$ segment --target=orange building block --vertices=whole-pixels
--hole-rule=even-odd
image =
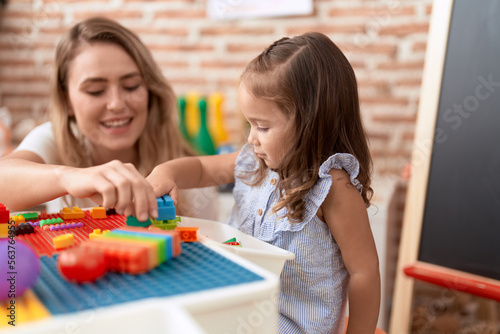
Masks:
[[[93,207],[90,211],[90,213],[93,219],[103,219],[107,218],[106,211],[103,207]]]
[[[8,236],[9,228],[9,224],[0,224],[0,238],[7,238]]]
[[[80,219],[85,217],[85,213],[79,208],[77,207],[73,207],[73,209],[69,209],[68,207],[64,207],[59,213],[63,219]]]
[[[177,227],[174,231],[180,232],[179,233],[180,237],[182,241],[187,242],[193,242],[198,241],[198,232],[199,228],[197,227]]]

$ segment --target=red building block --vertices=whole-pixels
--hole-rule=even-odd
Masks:
[[[0,224],[9,224],[9,211],[4,204],[0,203]]]

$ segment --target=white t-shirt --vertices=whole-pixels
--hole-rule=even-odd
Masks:
[[[19,151],[23,150],[32,152],[36,154],[47,164],[61,164],[50,122],[46,122],[33,129],[23,140],[14,151]],[[180,193],[184,198],[190,201],[189,205],[182,205],[182,212],[183,216],[195,217],[214,220],[217,219],[218,211],[217,199],[218,195],[216,188],[212,187],[205,188],[181,190]],[[53,213],[58,212],[64,207],[69,207],[76,206],[82,208],[90,208],[97,205],[89,199],[82,199],[74,198],[71,196],[67,195],[51,201],[44,204],[48,213]]]

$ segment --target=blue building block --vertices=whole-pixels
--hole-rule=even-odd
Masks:
[[[157,220],[162,221],[170,220],[174,220],[176,217],[176,212],[175,207],[173,201],[171,197],[167,195],[164,195],[164,196],[157,198],[158,210],[158,216]]]

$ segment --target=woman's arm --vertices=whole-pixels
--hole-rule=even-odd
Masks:
[[[23,210],[67,194],[80,198],[89,197],[97,203],[106,208],[115,208],[117,212],[124,213],[126,208],[134,201],[128,210],[128,214],[136,214],[139,220],[146,220],[150,215],[157,218],[157,204],[151,186],[139,173],[133,165],[116,161],[112,161],[103,165],[85,168],[79,168],[45,164],[37,154],[27,151],[16,151],[0,159],[0,183],[2,187],[0,194],[0,203],[4,204],[12,211]]]
[[[240,151],[234,153],[219,155],[191,157],[181,158],[168,161],[155,167],[151,174],[146,179],[151,183],[156,197],[169,194],[176,203],[177,199],[177,189],[202,188],[202,187],[215,186],[234,182],[234,175],[235,161]]]
[[[332,177],[333,182],[330,191],[321,207],[324,218],[341,251],[343,260],[350,276],[349,291],[349,319],[347,333],[359,333],[374,334],[378,318],[380,303],[380,280],[378,256],[369,223],[366,207],[360,193],[350,181],[348,175],[345,171],[332,169],[329,173]]]

